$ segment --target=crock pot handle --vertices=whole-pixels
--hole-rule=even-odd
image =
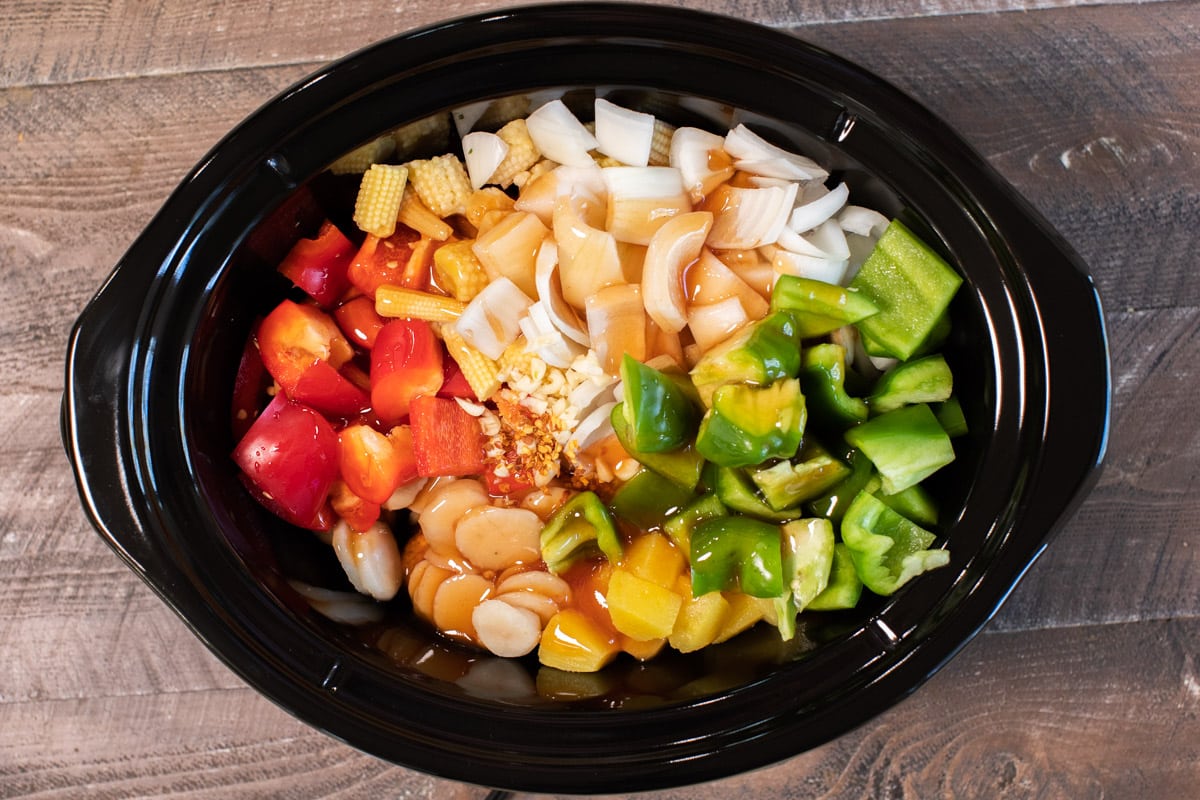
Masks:
[[[147,543],[144,524],[135,511],[135,497],[141,490],[129,484],[129,455],[119,433],[127,424],[131,351],[144,297],[154,277],[152,270],[141,267],[149,261],[137,257],[139,245],[135,243],[76,321],[68,343],[64,394],[61,409],[61,433],[66,453],[72,465],[81,501],[89,520],[104,540],[139,574],[145,577],[154,553]]]

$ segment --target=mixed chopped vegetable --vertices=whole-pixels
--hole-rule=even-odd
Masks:
[[[955,459],[952,439],[966,430],[949,366],[937,350],[948,332],[948,307],[961,281],[956,272],[903,224],[849,203],[849,190],[813,160],[779,148],[741,124],[722,135],[684,127],[596,98],[593,121],[585,124],[559,99],[491,128],[460,112],[462,153],[405,162],[407,128],[372,141],[332,165],[334,174],[361,174],[351,231],[326,221],[311,239],[300,239],[278,268],[299,290],[259,321],[244,353],[234,397],[235,459],[251,492],[274,514],[327,540],[357,592],[382,603],[406,593],[414,612],[447,637],[509,658],[535,653],[543,665],[576,672],[596,671],[622,653],[648,660],[664,647],[693,652],[764,622],[792,638],[799,613],[854,608],[864,590],[889,596],[921,573],[949,563],[949,552],[934,546],[939,509],[922,482]],[[352,624],[378,618],[380,605],[297,584],[317,611]]]

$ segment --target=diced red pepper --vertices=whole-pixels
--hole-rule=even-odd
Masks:
[[[412,399],[410,416],[414,450],[418,473],[421,477],[478,475],[483,472],[485,465],[485,438],[478,420],[469,414],[454,400],[427,394]]]
[[[478,401],[475,394],[458,364],[453,358],[443,358],[443,381],[441,389],[437,392],[438,396],[447,398],[458,397],[473,401]]]
[[[416,462],[411,426],[407,425],[393,427],[387,434],[393,446],[395,454],[400,464],[397,486],[401,487],[420,477]]]
[[[368,394],[339,372],[339,368],[353,356],[353,350],[332,319],[318,308],[284,300],[260,324],[257,339],[263,365],[291,399],[311,406],[324,413],[340,416],[354,415],[370,405]]]
[[[340,517],[347,522],[351,529],[361,532],[366,530],[378,520],[382,509],[379,503],[369,501],[359,496],[345,482],[337,481],[332,488],[330,497],[333,510]]]
[[[386,284],[404,286],[415,289],[426,288],[412,278],[406,277],[415,246],[421,239],[420,234],[405,225],[398,224],[395,234],[385,239],[368,234],[348,267],[349,280],[356,289],[373,298],[377,287]]]
[[[333,315],[340,328],[350,342],[368,350],[373,348],[379,331],[388,321],[376,312],[374,301],[366,295],[361,295],[344,303],[334,310]]]
[[[365,424],[355,424],[344,428],[339,435],[339,461],[342,479],[354,493],[365,500],[379,504],[385,502],[397,487],[416,477],[416,465],[412,454],[411,437],[407,428],[397,428],[399,442]]]
[[[268,383],[268,376],[255,342],[257,324],[245,344],[234,381],[233,398],[231,409],[231,427],[235,440],[241,440],[259,414]]]
[[[315,409],[289,400],[284,394],[278,394],[253,424],[235,448],[233,458],[245,475],[259,501],[276,515],[297,526],[308,528],[320,528],[320,515],[332,486],[338,475],[338,437],[326,419]]]
[[[410,404],[414,397],[424,394],[435,394],[441,387],[443,379],[443,347],[427,322],[418,320],[396,319],[389,322],[380,330],[371,353],[371,406],[380,419],[395,423],[408,416]]]
[[[501,477],[495,474],[495,464],[487,464],[481,477],[489,494],[496,496],[508,496],[525,493],[535,488],[533,483],[526,474],[515,475],[511,474]]]
[[[324,221],[315,239],[299,239],[279,265],[279,271],[310,296],[322,307],[329,308],[336,304],[350,287],[348,268],[356,252],[353,244],[331,221]]]

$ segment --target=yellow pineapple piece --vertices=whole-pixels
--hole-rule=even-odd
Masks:
[[[627,549],[622,559],[622,567],[638,577],[666,588],[674,588],[685,567],[685,556],[665,535],[654,532],[638,535]]]
[[[681,652],[690,652],[701,649],[713,643],[721,632],[724,621],[731,611],[730,603],[721,592],[710,592],[697,597],[691,597],[690,577],[682,575],[679,581],[679,587],[685,598],[669,638],[670,646]]]
[[[641,641],[626,636],[622,638],[621,646],[623,651],[640,661],[647,661],[655,657],[667,643],[667,639],[659,638]]]
[[[713,643],[719,643],[727,640],[748,629],[764,619],[767,613],[771,610],[772,600],[758,598],[738,592],[726,592],[725,596],[729,604],[729,610]]]
[[[619,568],[613,570],[609,583],[606,599],[614,627],[621,633],[635,640],[644,641],[668,637],[674,629],[675,621],[684,599],[673,590],[639,577],[627,570]]]
[[[606,665],[620,652],[617,644],[601,627],[580,611],[568,608],[555,614],[544,629],[538,651],[539,660],[542,665],[569,672],[596,672]]]

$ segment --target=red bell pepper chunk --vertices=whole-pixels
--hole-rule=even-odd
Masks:
[[[247,478],[259,502],[282,519],[303,528],[317,528],[321,526],[320,516],[331,488],[338,475],[338,437],[329,423],[316,409],[291,401],[281,393],[276,396],[239,442],[233,453],[233,458]]]
[[[334,512],[348,524],[352,530],[361,532],[366,530],[378,520],[382,510],[379,503],[369,501],[359,496],[345,482],[337,481],[331,491],[331,504]]]
[[[350,287],[348,268],[356,252],[353,244],[331,221],[324,221],[315,239],[299,239],[279,265],[279,271],[310,296],[322,307],[329,308],[338,302]]]
[[[240,441],[258,416],[269,380],[259,352],[255,344],[257,323],[254,330],[246,341],[235,377],[231,410],[231,428],[235,439]]]
[[[443,347],[427,322],[418,320],[394,319],[386,324],[379,332],[371,356],[371,405],[379,419],[393,423],[399,422],[410,413],[410,402],[418,395],[436,393],[441,387],[443,379]]]
[[[495,496],[524,494],[534,488],[534,482],[526,475],[508,475],[501,477],[496,474],[494,464],[487,464],[485,470],[481,476],[488,493]]]
[[[451,398],[458,397],[473,401],[477,401],[476,395],[456,361],[452,358],[443,358],[443,385],[437,393],[439,397]]]
[[[416,464],[412,453],[411,436],[407,428],[395,428],[396,436],[386,435],[365,424],[356,424],[345,427],[339,434],[339,462],[342,479],[353,493],[367,501],[379,504],[384,503],[399,486],[417,477]]]
[[[368,350],[373,348],[379,331],[388,321],[376,312],[374,301],[369,296],[361,295],[341,304],[333,313],[336,322],[349,341]]]
[[[478,420],[469,414],[454,400],[427,394],[414,398],[411,405],[411,425],[414,451],[418,473],[421,477],[478,475],[484,471],[486,441]]]
[[[339,416],[353,416],[371,404],[367,393],[338,371],[353,355],[353,349],[332,319],[318,308],[284,300],[260,324],[257,341],[264,366],[292,400],[311,406],[324,413]]]
[[[409,263],[412,258],[415,246],[421,238],[419,233],[404,225],[398,223],[395,234],[384,239],[368,234],[348,267],[348,277],[353,286],[373,299],[377,287],[386,284],[404,286],[415,289],[426,288],[413,276],[408,276]]]

